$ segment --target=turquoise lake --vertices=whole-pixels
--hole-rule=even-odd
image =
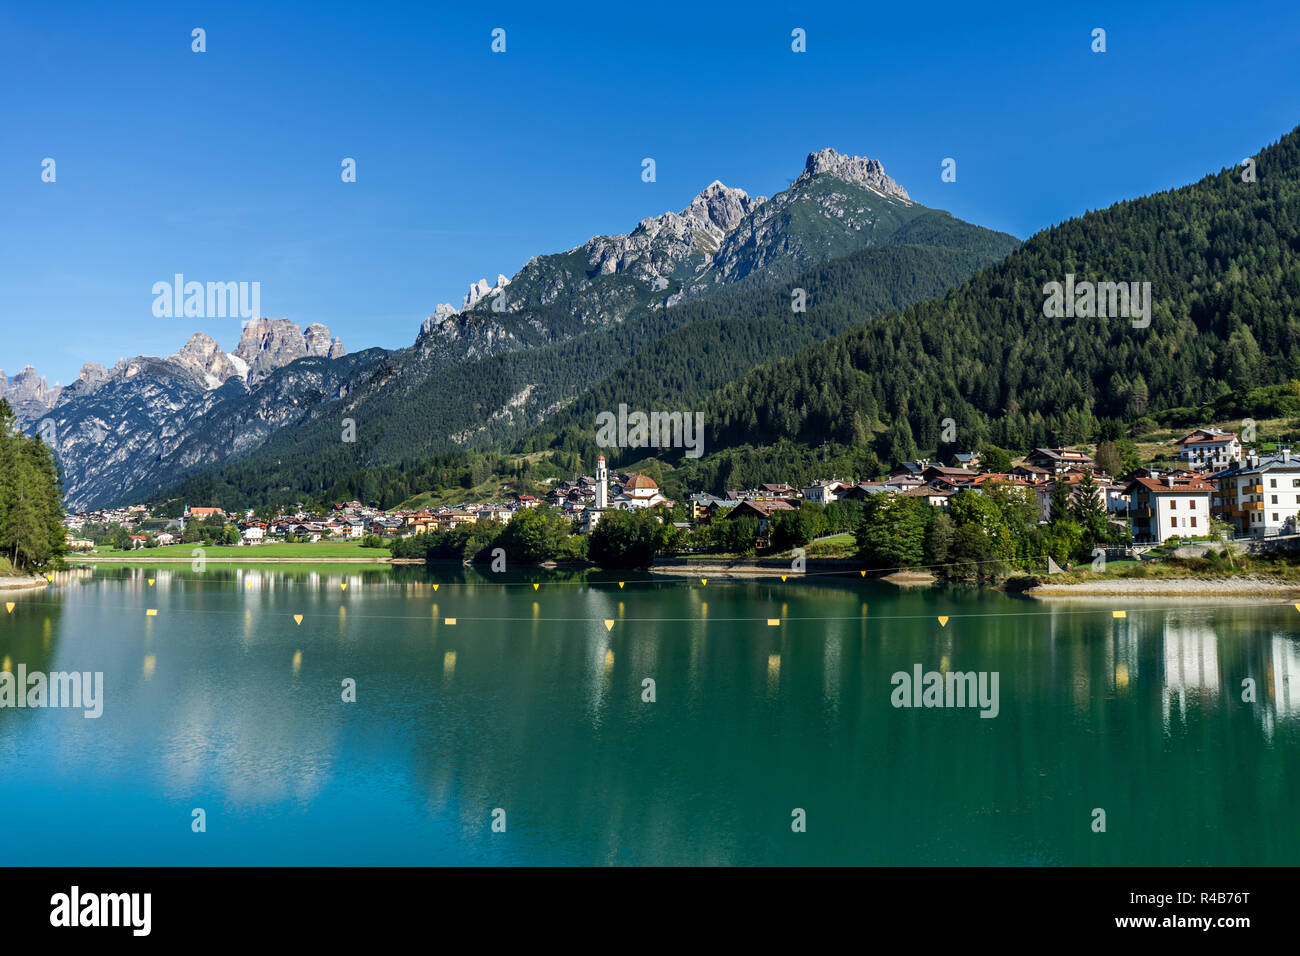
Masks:
[[[0,865],[455,864],[630,865],[837,864],[896,865],[1294,865],[1300,862],[1300,611],[1278,600],[1117,599],[1050,603],[969,588],[910,589],[850,577],[753,581],[609,575],[489,576],[466,570],[351,566],[210,567],[203,574],[182,564],[61,573],[48,590],[8,596],[14,610],[0,614],[0,657],[9,672],[103,672],[103,716],[90,720],[76,709],[0,708]],[[984,719],[978,707],[895,707],[893,674],[923,671],[998,674],[998,715]],[[203,810],[206,832],[193,832],[194,809]],[[494,810],[504,811],[504,832],[493,832]],[[355,703],[342,700],[347,681],[355,681]]]

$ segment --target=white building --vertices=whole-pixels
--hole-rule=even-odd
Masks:
[[[603,510],[608,507],[608,476],[605,456],[599,456],[597,460],[594,509]]]
[[[1160,478],[1143,477],[1133,479],[1128,486],[1134,540],[1162,543],[1172,537],[1189,538],[1210,535],[1210,504],[1214,486],[1197,476],[1179,476],[1171,474]]]
[[[1217,470],[1227,467],[1242,458],[1242,447],[1237,434],[1212,429],[1198,429],[1180,441],[1180,459],[1188,463],[1191,468]]]
[[[1300,458],[1293,458],[1289,448],[1282,448],[1276,455],[1266,458],[1253,455],[1209,477],[1216,485],[1215,510],[1231,522],[1238,533],[1255,534],[1274,534],[1296,532],[1300,513]]]
[[[617,509],[624,510],[655,507],[668,501],[659,491],[657,483],[646,475],[634,473],[619,488],[619,492],[611,497],[610,506]]]
[[[609,509],[608,472],[604,455],[597,458],[594,488],[594,500],[591,506],[585,508],[582,513],[582,533],[590,534],[596,527],[602,514]]]
[[[252,545],[260,544],[263,542],[265,535],[264,529],[257,526],[250,526],[243,531],[242,537],[245,544]]]
[[[602,513],[611,510],[630,510],[648,508],[671,503],[659,491],[657,483],[646,475],[633,474],[611,494],[605,457],[599,456],[597,462],[593,505],[583,510],[583,531],[589,533],[596,527]]]
[[[803,488],[803,498],[823,505],[828,505],[836,501],[844,486],[842,482],[833,479],[816,481]]]

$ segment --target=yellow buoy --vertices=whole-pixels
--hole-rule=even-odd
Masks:
[[[149,617],[157,616],[157,609],[146,609],[146,616]]]
[[[293,617],[296,623],[296,624],[300,625],[303,618],[303,614],[294,614]]]
[[[766,620],[768,626],[777,626],[781,623],[779,618],[770,618]]]
[[[705,578],[701,578],[700,580],[702,585],[707,585],[707,579]]]
[[[535,591],[539,589],[539,584],[534,582],[533,587]]]
[[[615,621],[611,619],[605,619],[604,623],[607,629],[607,631],[611,631],[614,625]]]
[[[444,619],[444,624],[449,626],[456,625],[457,619],[453,617],[448,617]]]
[[[15,602],[6,602],[5,606],[8,613],[12,613],[13,610],[16,605]]]
[[[1116,619],[1122,619],[1126,618],[1126,611],[1122,610],[1117,611],[1112,611],[1112,617]]]
[[[948,616],[940,616],[937,618],[942,627],[946,627],[946,623],[948,622],[949,618]]]

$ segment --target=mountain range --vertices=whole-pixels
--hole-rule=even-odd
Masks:
[[[366,445],[351,454],[313,425],[281,432],[250,457],[196,474],[163,496],[248,503],[303,494],[393,504],[432,489],[471,488],[492,472],[503,478],[526,463],[472,449],[548,452],[551,475],[587,467],[596,448],[595,415],[627,402],[632,408],[702,411],[707,454],[691,460],[672,450],[603,449],[613,466],[652,470],[669,495],[837,475],[874,475],[891,462],[991,445],[1017,450],[1169,432],[1215,422],[1252,420],[1279,441],[1300,438],[1300,129],[1251,156],[1250,168],[1227,167],[1185,186],[1122,202],[1061,222],[999,252],[993,235],[938,213],[889,202],[888,213],[914,216],[890,235],[913,243],[877,243],[808,267],[792,280],[630,312],[623,321],[576,338],[448,368],[431,387],[381,391],[352,406],[365,416]],[[1050,289],[1071,278],[1081,284],[1150,284],[1151,314],[1140,324],[1121,314],[1056,316],[1048,307]],[[519,310],[541,320],[572,321],[552,305]],[[791,287],[807,291],[807,313],[791,314]],[[460,314],[460,322],[502,318],[488,306]],[[450,424],[451,443],[433,438]],[[745,216],[750,223],[767,207],[765,202]]]
[[[154,497],[183,482],[177,493],[231,485],[226,475],[240,473],[240,495],[318,494],[351,470],[394,464],[450,447],[483,446],[510,440],[558,414],[587,387],[666,336],[738,336],[743,345],[730,360],[719,360],[690,378],[720,386],[737,373],[735,356],[751,364],[784,355],[871,318],[941,294],[1014,249],[1019,241],[916,203],[873,161],[825,149],[811,154],[792,186],[768,200],[713,181],[682,210],[642,220],[628,234],[594,237],[573,250],[531,258],[513,277],[473,283],[460,308],[442,304],[423,322],[411,348],[347,354],[324,326],[263,319],[248,322],[237,348],[228,354],[201,332],[168,359],[138,357],[106,369],[93,363],[66,389],[38,387],[33,369],[4,382],[25,427],[51,441],[63,469],[66,502],[75,510]],[[791,310],[791,286],[805,281],[810,298],[839,301],[812,318]],[[344,418],[354,424],[355,441],[341,440]],[[762,316],[770,319],[746,333],[742,327]]]

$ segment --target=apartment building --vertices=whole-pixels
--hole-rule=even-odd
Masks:
[[[1161,543],[1172,537],[1187,538],[1210,534],[1211,499],[1215,486],[1198,476],[1169,474],[1161,478],[1143,477],[1132,479],[1127,487],[1130,504],[1129,512],[1135,541]]]
[[[1195,431],[1181,440],[1179,457],[1193,469],[1207,469],[1216,470],[1228,467],[1235,461],[1240,461],[1242,457],[1242,448],[1238,435],[1211,428],[1207,429],[1202,428]]]
[[[1265,457],[1251,455],[1208,477],[1216,486],[1213,506],[1216,514],[1232,523],[1237,533],[1263,535],[1295,532],[1300,511],[1300,458],[1293,458],[1290,448],[1281,448],[1276,455]]]

